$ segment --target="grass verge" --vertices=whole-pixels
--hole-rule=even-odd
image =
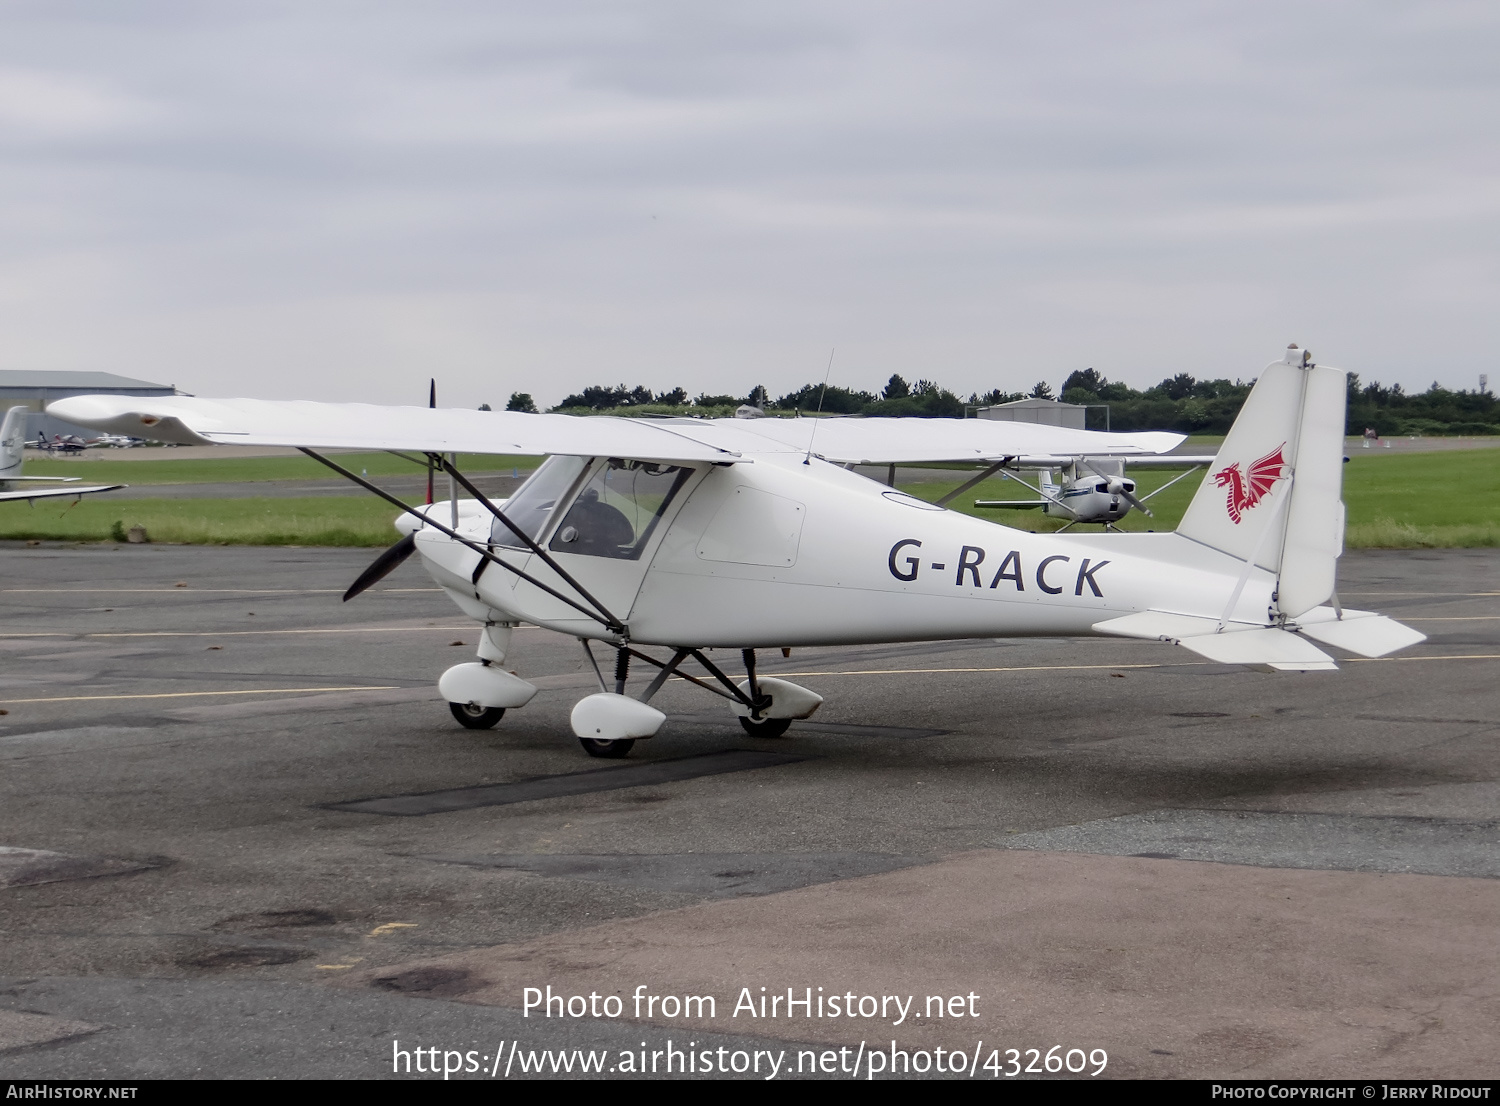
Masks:
[[[0,538],[15,540],[109,541],[136,525],[144,526],[150,541],[192,544],[351,546],[387,547],[399,537],[392,525],[397,510],[372,496],[358,497],[203,499],[148,499],[111,501],[106,497],[91,497],[64,508],[56,501],[41,501],[31,510],[22,503],[0,504]]]
[[[1344,495],[1348,516],[1345,543],[1348,548],[1471,548],[1500,546],[1500,449],[1480,449],[1353,456],[1344,471]],[[1015,528],[1045,533],[1061,529],[1065,521],[1044,516],[1040,510],[997,510],[973,508],[974,499],[1030,499],[1036,495],[1015,481],[997,479],[986,481],[950,504],[950,508]],[[1133,511],[1118,525],[1125,531],[1175,530],[1202,480],[1192,475],[1150,500],[1154,519]],[[1141,497],[1164,485],[1183,470],[1130,470]],[[902,491],[934,501],[959,485],[955,482],[902,484]],[[1074,532],[1090,530],[1094,527],[1075,527]]]
[[[107,494],[72,504],[45,500],[30,508],[21,502],[0,504],[0,539],[106,541],[135,525],[143,525],[152,541],[212,544],[386,546],[395,540],[393,507],[373,497],[111,500]],[[1344,497],[1348,507],[1347,547],[1353,548],[1471,548],[1500,546],[1500,449],[1357,456],[1345,467]],[[1065,524],[1038,511],[974,509],[974,499],[1030,499],[1033,494],[1016,481],[995,479],[985,482],[950,504],[953,509],[1021,530],[1052,532]],[[1132,512],[1120,525],[1126,531],[1174,530],[1202,480],[1191,476],[1151,500],[1155,518]],[[902,491],[934,501],[959,485],[962,474],[955,480],[902,484]],[[1182,470],[1133,470],[1142,496],[1163,485]],[[83,463],[60,465],[82,475]],[[119,462],[132,468],[158,462]],[[247,463],[206,461],[193,466]],[[294,457],[249,460],[296,461]]]

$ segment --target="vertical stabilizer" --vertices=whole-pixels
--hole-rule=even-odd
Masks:
[[[16,406],[9,409],[0,428],[0,478],[20,476],[24,453],[24,447],[29,409],[24,406]]]
[[[1180,524],[1178,533],[1279,575],[1277,609],[1290,619],[1328,600],[1334,592],[1336,561],[1342,550],[1344,518],[1341,490],[1347,375],[1341,370],[1314,365],[1306,351],[1290,347],[1282,360],[1267,367],[1257,382]]]

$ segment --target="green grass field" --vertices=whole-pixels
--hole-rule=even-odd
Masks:
[[[136,525],[144,526],[150,541],[193,544],[309,545],[326,546],[388,546],[399,537],[392,525],[397,509],[367,493],[354,497],[108,500],[107,493],[72,503],[65,500],[44,500],[29,508],[25,502],[0,503],[0,539],[109,541]]]
[[[173,460],[171,450],[150,450],[162,459],[115,459],[94,450],[77,459],[27,460],[24,471],[27,476],[77,476],[88,482],[139,485],[182,483],[225,483],[324,478],[341,479],[333,471],[305,456],[283,457]],[[408,475],[423,472],[425,468],[386,452],[332,453],[329,459],[354,472],[366,471],[371,476]],[[460,454],[456,463],[461,472],[487,472],[535,469],[541,458],[469,454]]]
[[[1344,497],[1347,509],[1346,546],[1357,548],[1500,547],[1500,448],[1352,457],[1344,471]],[[1016,528],[1048,533],[1062,528],[1064,521],[1043,515],[1040,510],[997,510],[973,508],[974,499],[1034,499],[1034,494],[1012,481],[992,478],[950,504],[950,508]],[[1201,482],[1201,474],[1186,478],[1148,502],[1156,517],[1131,512],[1118,526],[1125,531],[1174,530]],[[1142,496],[1167,483],[1182,470],[1137,469],[1130,472]],[[901,484],[903,491],[935,501],[961,482]]]
[[[394,509],[374,496],[359,494],[346,498],[159,499],[111,500],[107,494],[72,503],[64,500],[0,503],[0,539],[104,541],[134,525],[144,526],[152,541],[210,544],[385,546],[395,540]],[[1347,546],[1368,548],[1500,547],[1500,449],[1354,456],[1345,469],[1345,498],[1348,508]],[[298,457],[184,463],[163,482],[201,482],[317,476],[319,465]],[[954,509],[1019,529],[1047,532],[1060,529],[1063,523],[1034,511],[977,510],[973,500],[1031,498],[1031,493],[1014,481],[991,479],[950,504]],[[1121,524],[1122,530],[1174,530],[1202,477],[1195,474],[1150,501],[1155,518],[1132,512]],[[413,472],[413,467],[382,454],[344,455],[340,463],[368,468],[376,476],[376,464],[394,463],[389,472]],[[1140,469],[1132,472],[1142,495],[1166,483],[1177,471]],[[902,484],[909,493],[934,501],[962,481]],[[56,467],[91,480],[111,479],[93,469],[107,462],[55,462]],[[146,466],[170,466],[174,461],[115,462],[133,484],[148,483],[134,475]],[[230,476],[214,466],[249,466],[261,476]],[[308,471],[271,468],[266,462],[309,465]]]

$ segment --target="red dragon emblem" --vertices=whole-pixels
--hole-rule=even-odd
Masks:
[[[1281,476],[1285,462],[1282,453],[1285,442],[1275,450],[1250,464],[1248,476],[1242,473],[1238,461],[1212,475],[1217,487],[1229,487],[1227,509],[1232,522],[1238,525],[1241,521],[1243,512],[1255,507],[1265,496]]]

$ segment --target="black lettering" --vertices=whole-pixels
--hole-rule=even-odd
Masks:
[[[972,576],[974,587],[982,587],[978,571],[978,565],[984,561],[986,551],[980,547],[962,546],[960,558],[957,568],[955,584],[961,586],[966,571]],[[973,560],[969,560],[970,554],[978,554]]]
[[[1102,597],[1102,593],[1092,575],[1110,562],[1106,561],[1100,561],[1091,568],[1089,558],[1084,558],[1078,574],[1075,590],[1075,595],[1081,595],[1086,580],[1095,597]]]
[[[1044,558],[1038,565],[1036,576],[1038,587],[1044,592],[1051,594],[1059,594],[1063,591],[1063,587],[1053,587],[1048,585],[1045,579],[1045,568],[1054,561],[1068,562],[1071,557],[1059,555],[1054,555]]]
[[[893,545],[888,558],[888,564],[892,575],[898,580],[909,582],[913,581],[918,577],[919,561],[916,557],[909,556],[904,559],[908,570],[904,575],[897,567],[897,554],[906,547],[920,548],[922,543],[915,539],[904,539]]]
[[[1018,551],[1012,550],[1006,555],[989,587],[996,588],[1001,580],[1009,580],[1013,582],[1018,592],[1025,591],[1021,576],[1022,568]],[[1008,573],[1007,568],[1012,569]]]

